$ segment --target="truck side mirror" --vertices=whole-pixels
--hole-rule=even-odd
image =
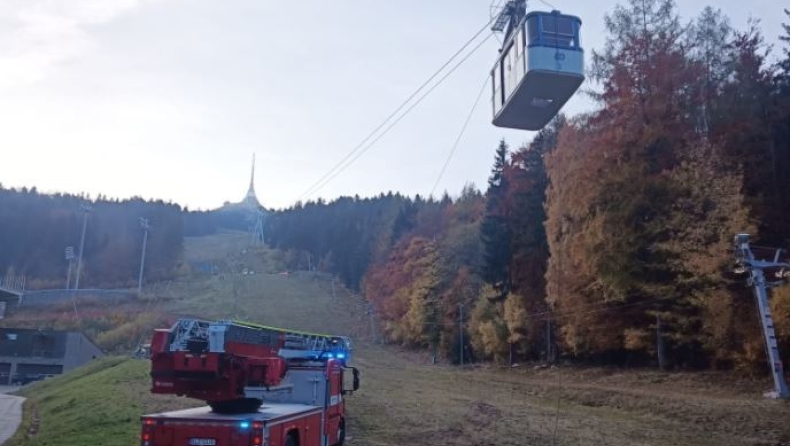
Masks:
[[[353,379],[350,388],[347,385],[344,378],[342,393],[344,394],[348,394],[352,393],[360,388],[360,375],[358,369],[351,367],[344,368],[345,371],[351,370]],[[344,372],[344,376],[346,376]]]
[[[353,379],[353,391],[355,391],[359,390],[360,386],[360,375],[358,369],[352,367]]]

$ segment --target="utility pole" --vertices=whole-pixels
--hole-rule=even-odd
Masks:
[[[459,303],[459,345],[460,361],[460,365],[463,369],[464,363],[464,351],[463,328],[463,303]]]
[[[547,364],[552,362],[552,347],[551,324],[551,314],[549,311],[548,315],[546,327],[546,342],[547,340],[546,349],[546,360]]]
[[[92,209],[91,204],[82,204],[81,208],[83,211],[83,223],[81,235],[79,251],[78,256],[76,276],[74,289],[79,291],[79,284],[82,267],[81,266],[83,255],[87,223],[88,216]]]
[[[659,365],[660,370],[664,371],[665,367],[665,363],[664,346],[663,337],[661,329],[661,321],[659,313],[657,311],[656,316],[656,338],[657,346],[656,344],[657,352],[657,357]]]
[[[780,261],[781,249],[776,249],[772,259],[769,253],[767,258],[756,258],[749,244],[749,234],[738,234],[735,238],[735,254],[737,267],[736,273],[749,273],[749,283],[752,287],[757,301],[760,318],[767,349],[769,366],[773,376],[775,386],[774,390],[764,394],[770,398],[779,398],[786,399],[790,398],[790,391],[784,376],[783,365],[777,343],[772,316],[768,299],[767,289],[779,284],[779,282],[766,282],[765,272],[773,272],[778,279],[787,279],[790,275],[790,262]]]
[[[376,333],[374,317],[372,305],[368,303],[367,314],[369,315],[371,331],[371,337],[374,343],[378,343],[377,339],[378,337]]]
[[[141,258],[139,275],[138,282],[138,296],[141,295],[144,269],[146,252],[147,244],[147,238],[150,227],[148,219],[140,217],[139,220],[144,233],[142,244],[142,253]]]

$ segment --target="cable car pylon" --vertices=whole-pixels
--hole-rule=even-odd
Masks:
[[[767,282],[766,274],[773,275],[780,280],[790,277],[790,262],[779,259],[783,253],[782,249],[770,250],[763,249],[761,254],[757,255],[750,246],[748,234],[738,234],[735,238],[736,273],[749,273],[749,283],[753,288],[757,303],[762,327],[767,349],[769,367],[774,378],[775,389],[764,395],[770,398],[790,399],[790,390],[784,376],[783,368],[774,328],[774,324],[769,303],[767,289],[777,285],[782,282]]]

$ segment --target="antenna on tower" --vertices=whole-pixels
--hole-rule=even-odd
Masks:
[[[253,153],[252,158],[252,165],[251,174],[250,185],[249,190],[254,192],[254,184],[255,164],[255,153]]]
[[[242,202],[245,205],[255,210],[256,210],[262,207],[257,197],[254,186],[255,174],[255,153],[253,153],[252,159],[251,174],[249,186],[248,190]]]
[[[249,187],[246,195],[245,200],[251,204],[256,204],[258,203],[254,187],[255,169],[255,155],[253,152],[252,163],[251,174]]]

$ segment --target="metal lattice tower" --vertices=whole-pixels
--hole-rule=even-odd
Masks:
[[[766,255],[757,256],[750,246],[748,234],[738,234],[735,238],[735,254],[737,267],[736,272],[743,273],[749,273],[749,283],[753,288],[759,311],[761,324],[766,344],[769,364],[773,376],[775,387],[773,391],[766,393],[766,397],[790,399],[790,391],[784,376],[783,364],[780,355],[774,328],[774,324],[768,298],[768,288],[779,285],[782,279],[790,278],[790,263],[786,261],[781,261],[780,257],[784,251],[780,249],[762,250]],[[767,275],[773,274],[779,281],[770,282],[766,280]]]
[[[264,232],[264,226],[265,214],[262,210],[258,209],[256,212],[256,222],[251,234],[251,245],[265,245]]]

